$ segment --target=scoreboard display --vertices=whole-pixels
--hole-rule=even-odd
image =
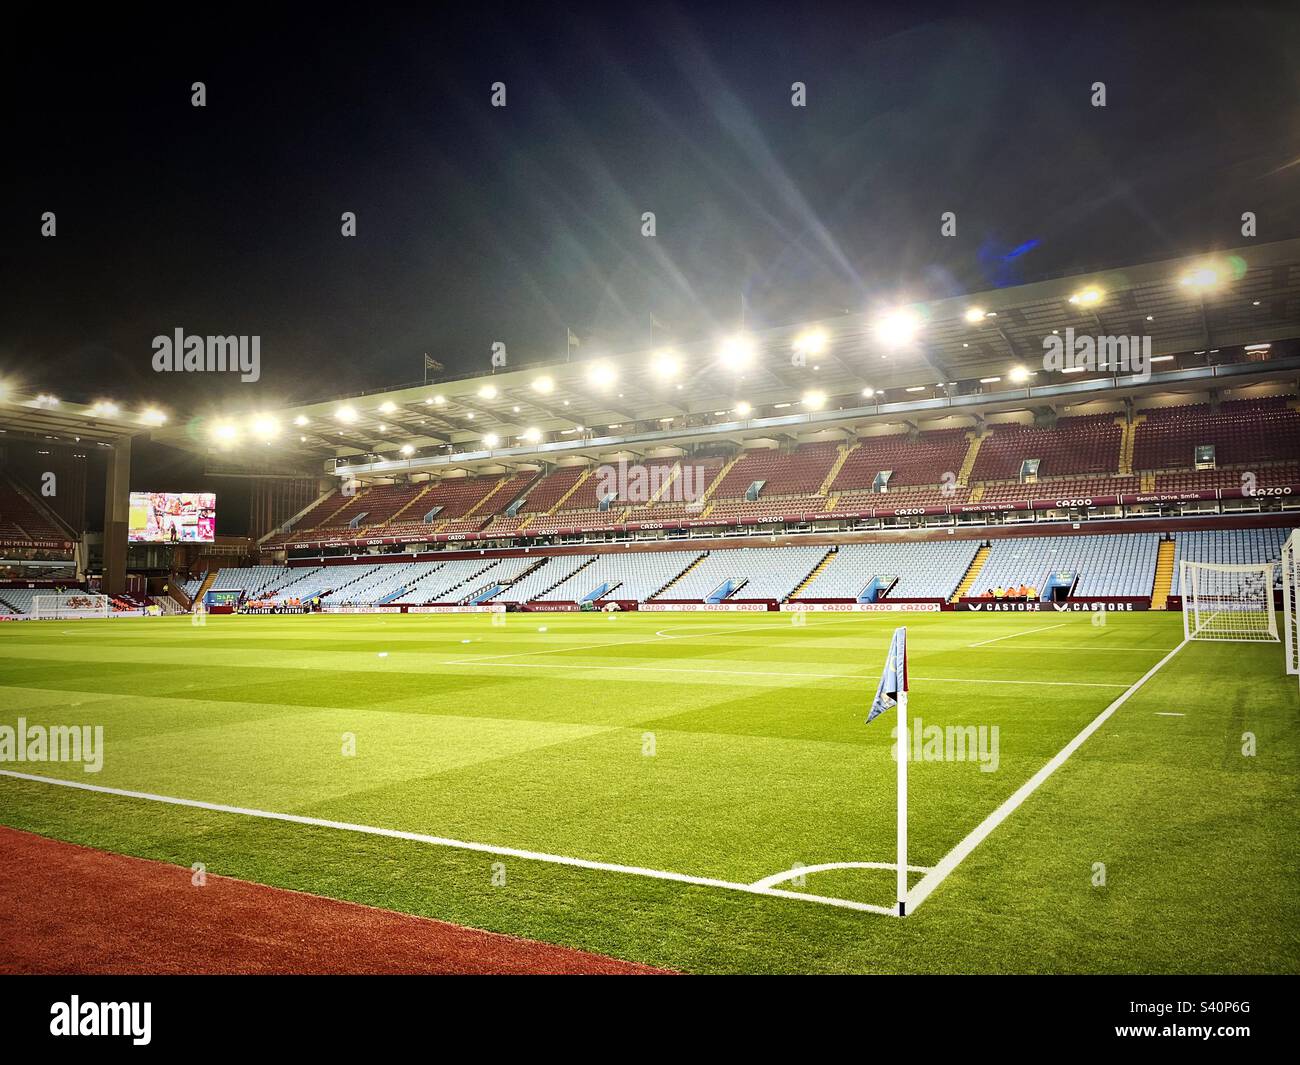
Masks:
[[[242,593],[240,589],[213,589],[206,592],[204,598],[204,606],[207,611],[213,613],[233,613],[239,605]]]

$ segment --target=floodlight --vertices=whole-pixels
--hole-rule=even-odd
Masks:
[[[886,313],[876,321],[875,330],[877,338],[885,345],[891,347],[900,347],[913,340],[920,326],[920,320],[916,313],[909,309],[903,308]]]
[[[828,334],[824,328],[812,328],[804,331],[797,336],[792,347],[795,351],[805,355],[817,355],[825,351],[828,343]]]
[[[604,362],[597,362],[590,366],[587,376],[589,382],[593,387],[604,389],[612,386],[617,378],[617,372],[613,366]]]
[[[719,346],[718,358],[724,365],[733,370],[743,370],[753,363],[756,351],[753,339],[743,334],[737,334],[724,340]]]
[[[669,380],[677,376],[681,369],[681,360],[673,351],[663,350],[654,354],[652,362],[652,368],[656,376],[662,380]]]

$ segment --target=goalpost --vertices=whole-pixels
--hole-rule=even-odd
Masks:
[[[83,592],[44,594],[34,595],[32,601],[32,615],[34,619],[60,619],[105,618],[111,613],[111,602],[108,596],[96,593]]]
[[[1283,547],[1281,559],[1282,573],[1282,600],[1284,623],[1284,649],[1286,670],[1287,674],[1300,674],[1300,618],[1297,614],[1297,607],[1300,600],[1300,530],[1294,530]]]
[[[1180,567],[1180,588],[1182,595],[1185,638],[1189,640],[1212,640],[1238,642],[1278,642],[1279,637],[1273,599],[1275,564],[1219,564],[1182,560]]]

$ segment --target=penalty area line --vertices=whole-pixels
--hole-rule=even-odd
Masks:
[[[1166,654],[1161,660],[1130,686],[1016,791],[936,864],[906,895],[907,912],[910,916],[972,851],[1004,821],[1134,694],[1180,651],[1188,644],[1185,638],[1180,644]]]
[[[455,849],[591,870],[617,873],[753,895],[790,899],[887,916],[896,916],[895,909],[851,900],[782,889],[761,882],[749,884],[648,868],[612,863],[491,844],[466,841],[413,832],[229,805],[122,789],[1,769],[0,776],[96,793],[228,814],[401,840]]]

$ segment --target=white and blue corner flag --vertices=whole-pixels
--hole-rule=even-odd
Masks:
[[[866,721],[868,724],[878,716],[897,705],[899,693],[908,691],[906,636],[906,627],[899,627],[894,632],[883,673]]]

